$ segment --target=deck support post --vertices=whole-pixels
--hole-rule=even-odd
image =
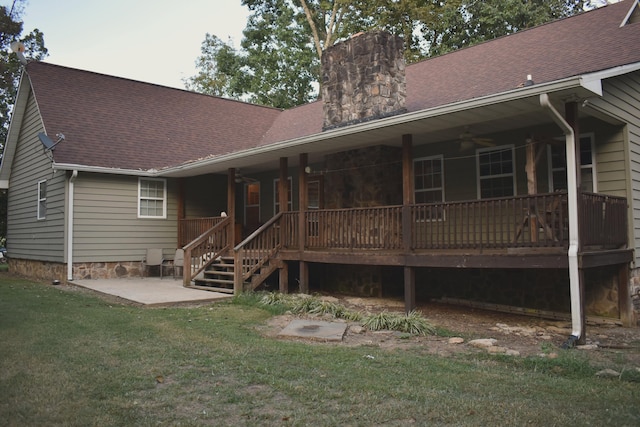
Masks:
[[[416,308],[415,275],[415,267],[404,266],[404,288],[405,310],[407,314]]]
[[[306,217],[306,213],[308,206],[308,179],[306,170],[308,163],[308,157],[307,153],[301,153],[299,156],[299,222],[298,226],[299,242],[300,259],[302,259],[306,244],[306,234],[307,230]],[[299,292],[307,294],[309,292],[308,273],[308,267],[306,261],[300,261]]]
[[[305,294],[309,294],[309,288],[308,277],[309,279],[308,263],[305,261],[299,261],[299,293]]]
[[[289,292],[288,269],[288,264],[287,262],[283,262],[283,266],[278,269],[279,281],[279,292],[285,294]]]
[[[634,326],[633,317],[633,309],[631,302],[629,291],[629,268],[628,264],[620,264],[617,277],[618,283],[618,297],[619,313],[620,319],[624,326],[629,327]]]

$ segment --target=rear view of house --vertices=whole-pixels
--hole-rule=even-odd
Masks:
[[[403,297],[408,311],[421,299],[431,298],[554,315],[571,313],[574,340],[584,339],[585,316],[603,317],[629,325],[640,320],[640,271],[637,267],[640,226],[640,14],[638,2],[628,0],[408,66],[402,61],[402,39],[382,32],[366,33],[333,46],[323,57],[322,100],[285,111],[38,62],[25,65],[0,172],[0,184],[8,190],[8,244],[12,271],[49,281],[139,276],[146,248],[163,248],[166,258],[182,247],[185,253],[184,285],[235,293],[272,285],[283,291],[327,291]]]

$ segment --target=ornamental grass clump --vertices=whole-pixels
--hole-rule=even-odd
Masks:
[[[387,330],[397,331],[407,333],[413,335],[432,335],[436,333],[436,328],[432,325],[418,312],[414,310],[405,315],[387,312],[386,310],[379,313],[368,316],[363,320],[363,326],[372,331]]]

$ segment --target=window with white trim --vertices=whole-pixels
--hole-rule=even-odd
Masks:
[[[558,144],[549,144],[548,148],[549,176],[549,191],[567,190],[566,161],[566,149],[565,144],[558,140]],[[580,136],[580,153],[581,175],[581,186],[583,191],[590,192],[597,192],[597,184],[595,179],[595,164],[593,160],[594,144],[594,140],[593,135]]]
[[[421,204],[426,203],[436,203],[444,201],[444,180],[443,159],[442,155],[419,158],[414,160],[414,187],[415,203]]]
[[[37,203],[37,220],[41,220],[46,218],[46,212],[47,190],[47,180],[42,180],[37,183],[37,192],[38,196]]]
[[[505,145],[505,146],[477,149],[476,154],[478,181],[478,198],[483,199],[497,197],[505,197],[514,196],[516,192],[514,166],[514,145]]]
[[[274,214],[280,213],[279,192],[279,178],[274,180]],[[288,176],[287,183],[287,202],[288,206],[287,207],[287,211],[292,211],[292,178]]]
[[[164,179],[152,178],[139,178],[138,207],[138,218],[166,218],[167,191],[166,180]]]
[[[414,159],[413,165],[414,169],[414,193],[415,203],[420,204],[427,204],[440,203],[444,201],[444,178],[443,155],[432,156]],[[442,205],[425,208],[418,210],[419,220],[426,221],[445,219]]]

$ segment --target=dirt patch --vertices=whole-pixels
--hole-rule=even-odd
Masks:
[[[571,323],[567,321],[556,321],[521,315],[509,314],[433,302],[421,305],[417,308],[441,332],[435,336],[413,336],[391,331],[369,331],[354,323],[350,323],[343,340],[338,343],[322,343],[327,345],[366,346],[393,349],[419,348],[423,351],[441,356],[448,356],[461,352],[492,352],[524,357],[531,356],[554,357],[571,334]],[[626,365],[640,369],[640,328],[627,328],[612,324],[587,324],[587,345],[574,350],[582,352],[599,365]],[[403,312],[403,302],[384,299],[366,298],[326,297],[332,301],[339,303],[352,310],[374,313],[385,310],[391,312]],[[288,315],[274,316],[262,330],[263,334],[276,338],[279,332],[298,316]],[[490,347],[475,347],[471,341],[478,339],[493,339],[495,344]]]

